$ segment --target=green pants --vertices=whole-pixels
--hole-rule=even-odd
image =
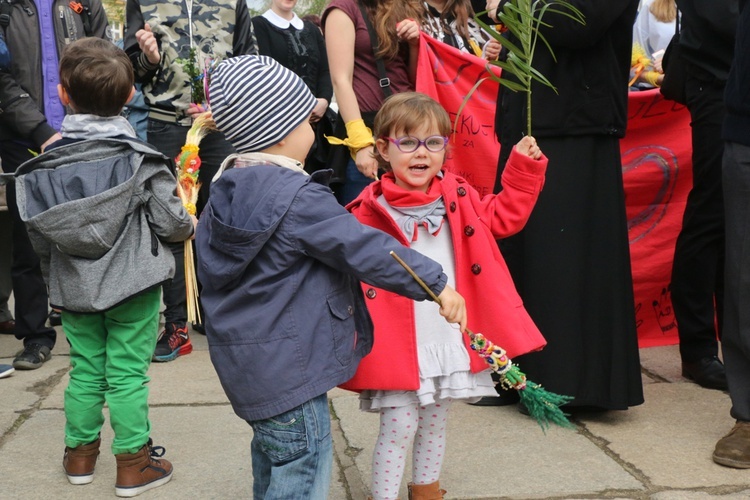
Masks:
[[[149,440],[151,426],[148,416],[148,372],[157,339],[160,300],[160,291],[158,287],[140,294],[105,312],[89,314],[62,312],[63,330],[69,342],[71,363],[70,380],[64,396],[64,405],[66,418],[65,445],[72,448],[95,441],[99,435],[104,421],[103,408],[105,400],[109,408],[111,426],[114,432],[112,450],[113,454],[135,453]]]

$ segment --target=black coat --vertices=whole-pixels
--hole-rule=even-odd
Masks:
[[[677,5],[681,12],[681,30],[680,43],[682,57],[695,66],[703,70],[700,74],[706,79],[717,78],[722,81],[726,81],[732,61],[738,14],[738,0],[677,0]]]
[[[546,14],[543,19],[552,26],[541,31],[552,47],[556,61],[545,45],[538,42],[532,65],[557,88],[557,93],[538,83],[532,83],[532,133],[536,138],[578,135],[597,135],[624,136],[627,122],[627,98],[631,51],[632,29],[638,6],[638,0],[613,0],[609,1],[571,0],[571,4],[585,15],[585,26],[560,15]],[[526,94],[513,92],[501,87],[498,99],[498,112],[496,116],[496,128],[501,144],[515,144],[526,131]]]

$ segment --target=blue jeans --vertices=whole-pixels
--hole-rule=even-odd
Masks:
[[[291,498],[308,499],[314,500],[327,498],[330,486],[332,463],[332,443],[327,395],[324,393],[289,411],[268,419],[250,422],[254,432],[251,448],[253,477],[253,498],[257,500],[286,500]]]
[[[373,182],[373,179],[364,176],[357,168],[354,160],[350,159],[347,165],[346,172],[346,180],[341,193],[339,201],[344,206],[354,200],[369,184]]]

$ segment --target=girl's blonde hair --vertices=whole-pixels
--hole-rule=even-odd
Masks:
[[[677,13],[675,0],[654,0],[650,7],[650,11],[659,22],[668,23],[675,21]]]
[[[423,8],[417,0],[362,0],[378,38],[378,50],[376,56],[387,60],[396,58],[401,47],[396,32],[396,24],[405,19],[413,19],[420,27],[422,23]]]
[[[427,95],[416,92],[402,92],[391,96],[387,98],[375,117],[373,129],[373,134],[376,139],[383,139],[393,133],[401,133],[408,134],[428,124],[434,127],[439,135],[449,137],[451,133],[451,124],[449,115],[439,103]],[[390,164],[382,158],[376,147],[372,156],[378,161],[379,167],[387,171],[391,171]]]

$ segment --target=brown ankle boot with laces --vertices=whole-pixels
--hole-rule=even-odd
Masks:
[[[133,497],[166,483],[172,478],[173,465],[167,460],[161,458],[164,454],[164,448],[159,446],[153,446],[150,438],[148,443],[135,453],[129,454],[119,454],[115,455],[117,463],[117,476],[115,492],[118,497]]]
[[[99,453],[100,439],[98,439],[91,443],[72,448],[66,447],[64,452],[63,465],[65,472],[70,483],[74,485],[80,485],[92,483],[95,466]]]

